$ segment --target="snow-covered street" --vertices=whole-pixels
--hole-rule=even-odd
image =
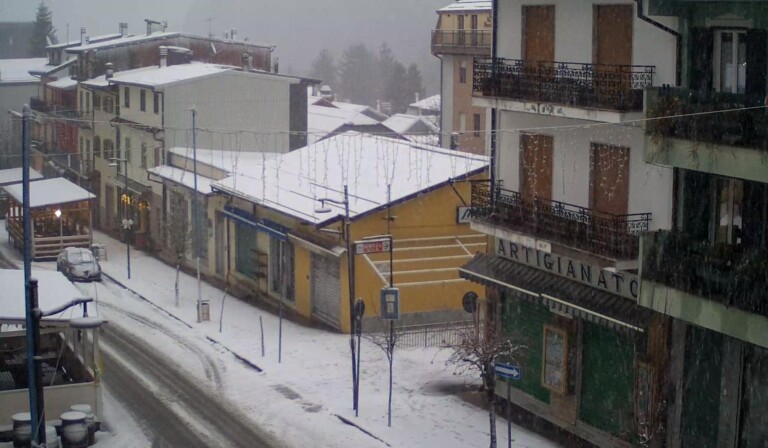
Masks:
[[[101,262],[104,273],[112,278],[101,283],[79,284],[82,290],[96,299],[99,312],[117,326],[126,329],[180,366],[185,377],[202,384],[213,393],[227,399],[263,430],[272,434],[282,446],[402,446],[482,447],[488,444],[487,412],[464,401],[453,393],[476,386],[475,379],[455,374],[453,368],[444,364],[449,353],[435,349],[399,350],[396,354],[394,368],[393,420],[391,429],[387,427],[387,362],[383,352],[363,339],[360,414],[356,419],[351,407],[348,336],[302,326],[289,321],[283,321],[282,363],[278,363],[278,317],[229,296],[224,303],[222,332],[219,327],[224,292],[203,282],[203,297],[211,301],[211,322],[196,323],[195,304],[196,278],[182,274],[181,284],[182,300],[179,307],[174,306],[173,280],[174,269],[140,251],[131,251],[132,278],[128,281],[124,245],[102,234],[96,234],[95,241],[107,245],[108,260]],[[140,424],[131,421],[123,428],[124,418],[109,419],[125,410],[108,404],[105,425],[115,433],[108,447],[141,446],[135,437],[125,437],[125,432],[135,432]],[[550,447],[556,445],[515,425],[513,429],[513,447]],[[20,256],[5,244],[6,238],[0,234],[3,253],[17,261]],[[506,436],[506,421],[499,419],[498,434]],[[264,328],[264,358],[260,341],[260,318]],[[35,263],[36,268],[56,269],[52,263]],[[104,374],[107,385],[110,373],[107,369]],[[343,420],[351,421],[355,426],[346,425]]]

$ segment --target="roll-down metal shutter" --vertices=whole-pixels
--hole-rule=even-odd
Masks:
[[[315,317],[339,329],[340,303],[341,297],[339,259],[334,257],[320,255],[312,252],[311,257],[311,264],[312,272],[311,276],[312,300],[312,310]]]

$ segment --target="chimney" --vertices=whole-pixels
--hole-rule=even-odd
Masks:
[[[230,37],[232,41],[235,41],[236,39],[237,34],[237,30],[233,28],[232,28],[230,33]]]
[[[415,94],[415,102],[418,102],[419,100],[419,94],[417,91]]]
[[[380,112],[381,112],[381,102],[380,100],[376,100],[376,110]]]
[[[109,62],[105,64],[106,71],[105,74],[105,79],[110,79],[113,77],[114,73],[114,65],[110,62]]]
[[[457,150],[458,148],[460,134],[457,132],[452,132],[450,138],[450,149],[453,150]]]
[[[165,32],[166,32],[168,26],[167,21],[162,21],[162,31]]]
[[[160,68],[166,67],[167,65],[168,53],[168,48],[165,46],[161,46],[159,47],[160,51]]]
[[[80,45],[82,46],[86,45],[86,29],[85,27],[81,27],[80,40]]]
[[[85,43],[87,46],[90,42],[90,40],[89,36],[86,36],[85,39]]]
[[[128,24],[125,22],[120,22],[119,24],[119,28],[120,36],[122,37],[126,37],[127,35],[127,30]]]
[[[252,56],[247,53],[243,53],[242,58],[243,71],[250,72],[252,69]]]

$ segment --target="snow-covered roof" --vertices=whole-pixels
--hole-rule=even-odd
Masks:
[[[322,138],[345,125],[353,125],[362,126],[379,124],[379,122],[359,112],[352,110],[346,110],[335,108],[313,105],[308,105],[308,119],[307,128],[310,140],[315,141]]]
[[[149,41],[164,39],[181,36],[181,32],[156,32],[148,35],[144,34],[140,35],[130,35],[125,37],[113,39],[101,42],[90,42],[86,45],[77,45],[72,47],[68,47],[65,51],[72,53],[77,53],[85,51],[103,49],[105,48]]]
[[[40,180],[30,183],[30,208],[37,208],[52,205],[64,204],[89,200],[95,198],[93,194],[64,178],[55,178]],[[22,188],[22,184],[19,183],[2,187],[6,192],[18,202],[22,202],[23,198]]]
[[[22,168],[12,168],[8,169],[0,170],[0,186],[9,185],[22,182],[22,177],[23,175]],[[30,180],[36,180],[44,178],[40,173],[35,170],[30,168]]]
[[[92,78],[82,82],[83,86],[94,88],[104,88],[110,86],[110,80],[107,80],[105,75],[100,75],[100,76]],[[116,72],[114,74],[112,79],[116,79],[120,77],[142,72],[154,70],[158,68],[154,66],[150,66],[146,67],[142,67],[134,69]]]
[[[174,182],[190,189],[194,189],[194,182],[195,180],[194,173],[177,167],[165,165],[162,165],[146,170],[151,174],[160,178]],[[197,191],[204,194],[212,194],[211,186],[213,179],[197,174]]]
[[[87,297],[78,288],[59,272],[39,269],[32,269],[30,278],[38,280],[38,298],[39,308],[45,312],[67,304],[73,300]],[[20,269],[0,269],[0,317],[0,321],[5,320],[20,321],[25,319],[24,271]],[[63,311],[57,315],[43,318],[43,321],[51,321],[66,322],[71,318],[83,316],[83,307],[79,305]],[[91,305],[88,309],[88,316],[97,316],[97,307]]]
[[[33,76],[28,72],[35,70],[39,70],[46,66],[48,62],[48,58],[27,58],[25,59],[0,59],[0,83],[16,83],[35,82],[39,79]]]
[[[89,44],[94,44],[99,43],[110,40],[116,39],[121,37],[121,33],[115,33],[99,36],[89,37]],[[47,46],[46,49],[61,49],[67,47],[72,47],[80,45],[81,41],[79,39],[67,42],[63,42],[56,44]]]
[[[419,101],[410,104],[409,107],[424,110],[435,111],[440,112],[441,108],[441,96],[438,94],[423,99]]]
[[[263,152],[259,151],[241,150],[236,151],[230,150],[225,150],[199,149],[195,150],[198,163],[204,164],[221,170],[231,174],[239,171],[246,173],[250,166],[255,166],[277,156],[277,153]],[[193,159],[193,149],[186,147],[173,147],[168,150],[169,153],[191,160]]]
[[[434,126],[422,117],[421,116],[404,114],[396,114],[387,119],[382,124],[392,130],[400,134],[407,134],[411,132],[419,132],[418,128],[427,129],[431,132],[437,132]]]
[[[64,77],[52,82],[47,83],[46,86],[57,89],[68,90],[75,88],[79,82],[77,80],[70,77]]]
[[[237,174],[212,184],[214,189],[220,190],[311,223],[322,225],[337,219],[344,214],[344,206],[328,202],[324,204],[333,209],[332,213],[317,213],[321,198],[329,198],[339,202],[343,200],[343,186],[348,184],[350,203],[350,216],[354,218],[387,206],[387,185],[391,184],[390,202],[395,203],[444,184],[449,180],[473,175],[485,169],[489,163],[486,157],[418,144],[403,140],[355,132],[345,132],[288,153],[278,155],[258,168],[252,168],[246,173]]]
[[[73,65],[78,61],[74,58],[57,65],[53,65],[49,64],[42,67],[38,69],[30,70],[30,74],[39,76],[46,75],[50,75],[69,67]]]
[[[153,66],[151,70],[147,70],[138,72],[126,73],[120,76],[115,75],[110,83],[119,84],[127,84],[153,88],[160,87],[175,83],[217,74],[232,70],[232,66],[225,66],[213,64],[193,62],[188,64],[181,64],[163,67],[159,67]]]
[[[459,0],[442,8],[438,9],[438,12],[470,11],[486,11],[490,12],[492,8],[492,1],[474,0]]]

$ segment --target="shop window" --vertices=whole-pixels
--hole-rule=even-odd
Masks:
[[[567,366],[568,338],[567,331],[550,326],[544,325],[542,381],[543,386],[553,391],[561,394],[565,394],[567,390]]]

